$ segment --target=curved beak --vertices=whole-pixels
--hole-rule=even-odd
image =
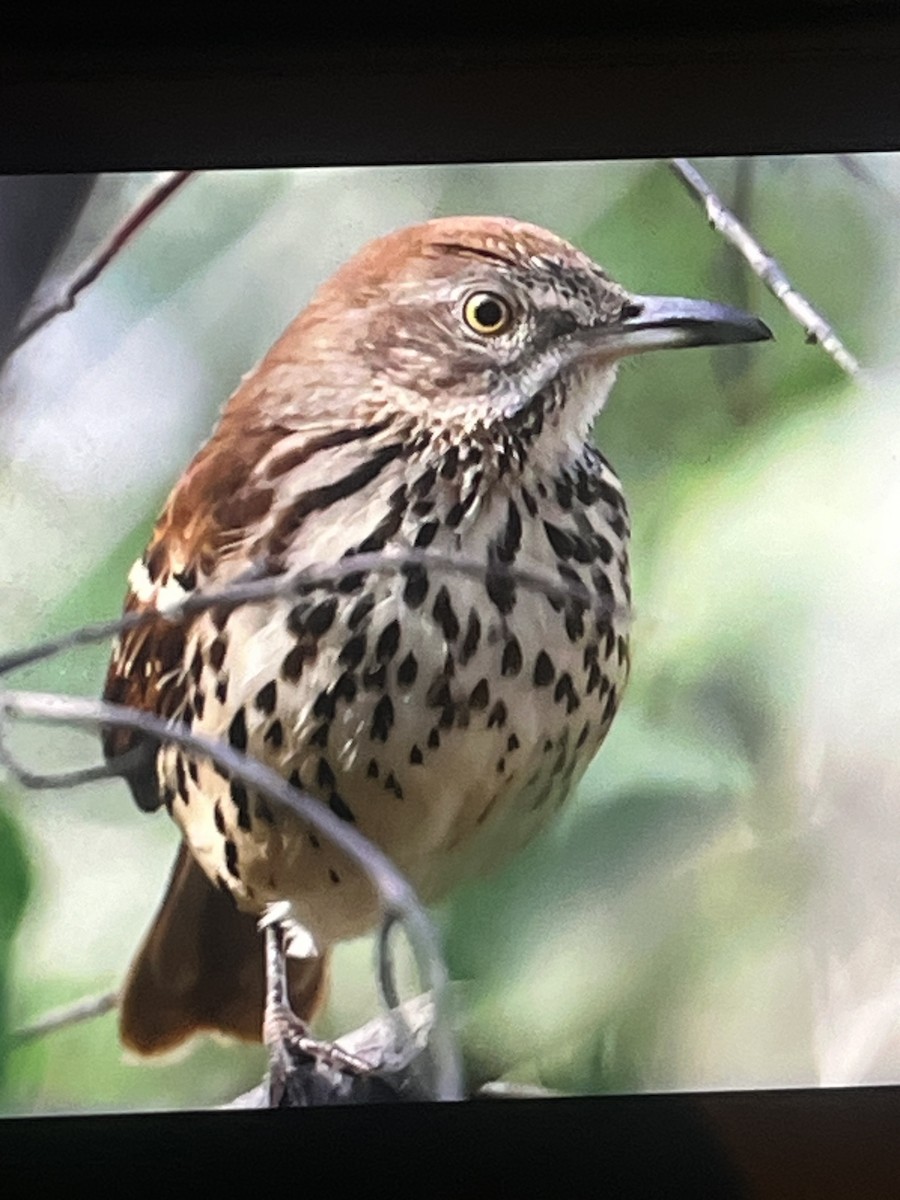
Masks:
[[[632,296],[617,319],[591,332],[592,351],[613,357],[635,354],[654,349],[742,343],[769,340],[773,338],[772,332],[759,318],[726,305],[708,301],[676,297]]]

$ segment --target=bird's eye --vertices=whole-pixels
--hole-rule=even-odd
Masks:
[[[512,322],[512,310],[510,304],[501,296],[487,291],[473,294],[465,300],[463,311],[463,317],[466,324],[476,333],[485,336],[495,336],[507,330]]]

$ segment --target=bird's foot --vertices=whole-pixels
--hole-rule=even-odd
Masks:
[[[371,1064],[345,1050],[335,1043],[319,1040],[310,1033],[309,1027],[286,1006],[273,1007],[266,1015],[263,1034],[269,1054],[269,1099],[271,1107],[278,1107],[291,1079],[300,1071],[316,1067],[352,1076],[364,1076],[372,1072]]]

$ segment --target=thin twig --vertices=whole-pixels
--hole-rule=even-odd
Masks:
[[[405,927],[421,977],[434,998],[436,1013],[432,1049],[434,1058],[436,1099],[462,1098],[462,1070],[447,1003],[448,978],[435,927],[411,885],[379,848],[309,795],[294,788],[272,769],[215,738],[191,732],[187,727],[146,712],[103,702],[52,694],[8,691],[0,693],[0,712],[22,719],[96,729],[109,726],[135,730],[162,742],[168,742],[207,759],[275,803],[284,806],[330,840],[362,869],[378,893],[384,914],[395,917]]]
[[[74,788],[88,783],[111,778],[118,778],[128,775],[135,767],[150,763],[155,753],[142,743],[109,762],[71,771],[52,774],[35,773],[18,761],[6,743],[4,727],[0,723],[0,761],[23,786],[31,790],[48,790]]]
[[[11,355],[58,315],[73,309],[80,293],[97,279],[103,271],[162,204],[172,196],[195,172],[191,171],[174,171],[150,187],[143,197],[109,235],[105,241],[81,266],[66,287],[62,296],[20,327],[13,338],[7,354]]]
[[[773,256],[766,252],[730,209],[726,207],[700,172],[687,159],[675,158],[670,161],[671,168],[692,194],[704,206],[709,224],[738,250],[753,271],[784,306],[790,314],[805,330],[807,343],[819,345],[847,375],[854,377],[860,372],[860,363],[845,347],[833,328],[793,285],[780,265]]]
[[[409,550],[390,555],[380,552],[351,555],[332,565],[317,565],[288,574],[233,582],[218,588],[199,591],[170,606],[127,613],[118,618],[91,624],[0,657],[0,675],[43,660],[75,647],[105,641],[131,629],[161,619],[174,622],[217,605],[235,606],[248,603],[256,603],[295,593],[304,588],[332,586],[354,574],[395,574],[414,566],[454,572],[482,582],[489,570],[484,561],[419,550]],[[625,606],[599,601],[586,602],[584,586],[545,574],[497,563],[490,568],[492,574],[560,603],[575,600],[601,617],[621,616],[627,620],[629,613]]]
[[[114,1009],[118,1002],[118,994],[114,990],[94,997],[87,997],[45,1013],[29,1024],[14,1032],[11,1039],[13,1046],[19,1046],[50,1033],[96,1018]]]
[[[390,941],[391,934],[397,919],[388,913],[380,926],[377,945],[377,957],[379,972],[379,985],[383,1002],[388,1011],[397,1010],[401,1007],[396,985],[395,973]]]

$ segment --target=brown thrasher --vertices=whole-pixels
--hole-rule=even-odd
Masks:
[[[217,428],[173,490],[146,551],[130,573],[126,611],[153,608],[195,589],[228,583],[259,562],[276,574],[366,551],[424,550],[481,561],[483,580],[416,564],[394,574],[361,572],[336,587],[136,628],[120,637],[110,667],[104,697],[182,721],[260,758],[383,847],[428,903],[466,876],[485,871],[530,840],[576,784],[610,727],[628,674],[628,518],[619,480],[589,439],[622,357],[654,348],[755,341],[772,336],[758,319],[715,303],[629,294],[582,252],[545,230],[505,218],[436,219],[369,244],[325,283],[228,401]],[[129,782],[142,809],[168,808],[184,837],[168,892],[123,987],[121,1030],[125,1044],[143,1053],[163,1052],[202,1028],[259,1040],[265,993],[262,940],[255,920],[274,902],[288,902],[286,929],[303,929],[307,956],[291,963],[291,1001],[298,1018],[308,1018],[322,994],[329,946],[369,930],[379,918],[376,897],[366,878],[328,841],[204,761],[166,745]],[[515,568],[544,573],[572,587],[571,602],[516,585]],[[137,734],[105,734],[110,759],[136,746]]]

